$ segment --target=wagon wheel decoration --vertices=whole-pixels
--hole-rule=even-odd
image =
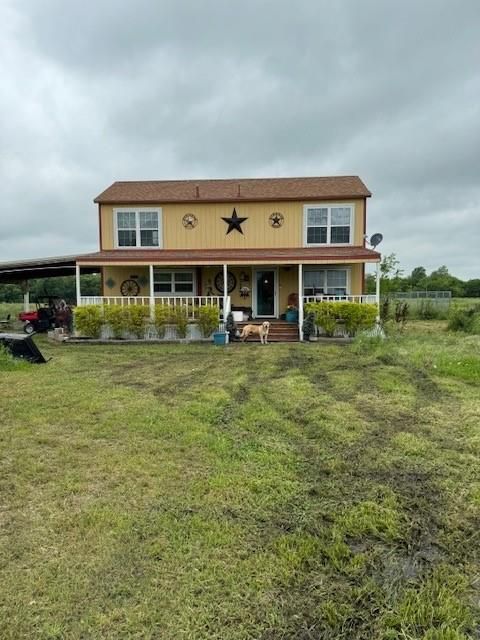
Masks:
[[[122,282],[120,287],[120,291],[123,296],[128,297],[132,297],[138,296],[140,290],[140,286],[136,281],[131,279],[127,279]]]
[[[230,293],[235,289],[237,283],[235,275],[232,272],[228,271],[227,276],[227,292]],[[224,273],[220,272],[215,275],[214,283],[217,290],[222,294],[224,293],[224,285],[223,274]]]

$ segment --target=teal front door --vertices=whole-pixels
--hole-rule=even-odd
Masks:
[[[259,269],[255,271],[255,317],[276,317],[276,270],[270,269]]]

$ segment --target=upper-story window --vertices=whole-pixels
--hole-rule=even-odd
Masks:
[[[131,248],[140,247],[149,248],[161,246],[161,210],[157,209],[146,209],[142,208],[137,210],[131,209],[115,209],[114,213],[116,224],[116,243],[118,248]]]
[[[346,244],[352,244],[353,230],[353,205],[305,205],[304,210],[305,245]]]

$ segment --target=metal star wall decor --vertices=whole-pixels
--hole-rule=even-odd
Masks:
[[[236,230],[243,234],[243,231],[240,225],[249,218],[243,217],[239,217],[236,212],[236,209],[234,208],[231,218],[222,217],[222,219],[228,224],[228,228],[226,234],[227,236],[232,230]]]
[[[284,217],[282,213],[278,212],[275,212],[270,215],[269,220],[270,224],[273,228],[277,228],[281,227],[284,221]]]

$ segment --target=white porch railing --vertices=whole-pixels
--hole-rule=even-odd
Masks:
[[[363,304],[377,304],[377,300],[376,295],[372,294],[358,295],[340,295],[316,294],[318,295],[306,296],[303,297],[303,304],[311,302],[351,302]]]
[[[224,302],[224,298],[219,296],[167,296],[157,297],[153,298],[155,304],[172,306],[173,307],[187,307],[189,320],[194,320],[198,319],[198,312],[201,307],[212,306],[218,306],[222,313]],[[152,298],[143,296],[134,297],[114,296],[81,296],[79,299],[80,306],[91,305],[118,305],[122,306],[137,305],[142,305],[151,306]],[[231,306],[229,295],[226,299],[226,309],[225,318]]]

